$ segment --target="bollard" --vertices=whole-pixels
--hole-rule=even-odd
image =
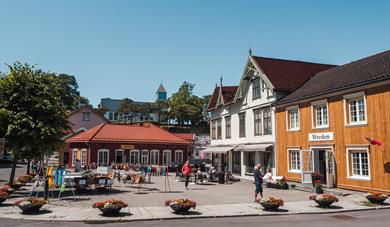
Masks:
[[[44,200],[47,201],[48,199],[48,190],[49,192],[48,178],[45,178],[44,193]]]

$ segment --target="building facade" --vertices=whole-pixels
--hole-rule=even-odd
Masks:
[[[288,180],[311,184],[311,173],[320,173],[322,183],[328,187],[337,187],[365,191],[377,191],[390,194],[390,51],[385,52],[318,73],[292,94],[284,98],[277,103],[276,113],[277,133],[277,151],[278,175],[286,176]],[[379,141],[384,144],[380,146],[370,144],[373,139]]]
[[[240,81],[239,86],[222,86],[222,79],[220,86],[216,87],[214,91],[207,109],[211,113],[210,130],[211,145],[202,152],[212,153],[221,169],[230,171],[235,175],[244,178],[252,179],[254,166],[258,163],[262,164],[263,171],[270,169],[274,174],[276,173],[275,136],[275,102],[293,91],[314,74],[335,66],[297,61],[258,57],[250,55]]]
[[[69,162],[68,167],[73,168],[78,158],[84,167],[94,163],[99,166],[107,166],[113,163],[136,165],[141,164],[146,165],[167,166],[171,166],[175,163],[184,163],[187,159],[189,147],[191,143],[173,134],[150,123],[129,125],[111,124],[103,124],[67,139],[66,142],[69,146]]]

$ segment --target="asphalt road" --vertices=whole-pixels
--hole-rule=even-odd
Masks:
[[[160,227],[164,226],[175,227],[186,227],[199,226],[212,227],[247,226],[294,227],[331,227],[329,226],[336,227],[390,227],[390,209],[383,210],[364,211],[354,212],[350,212],[335,214],[322,214],[274,216],[241,217],[231,218],[194,219],[188,219],[159,221],[155,221],[115,223],[108,223],[104,224],[105,227],[118,226],[135,226]],[[30,226],[51,227],[55,226],[60,227],[70,226],[75,227],[89,227],[98,223],[94,223],[60,222],[38,222],[18,220],[2,219],[0,217],[0,227],[25,227]]]

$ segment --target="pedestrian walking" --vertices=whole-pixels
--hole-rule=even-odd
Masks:
[[[185,186],[188,191],[188,185],[190,176],[192,169],[189,163],[189,161],[186,161],[186,162],[182,168],[182,172],[186,180],[185,181]]]
[[[263,197],[263,193],[262,182],[263,184],[262,174],[260,168],[261,170],[261,164],[259,163],[255,166],[254,171],[254,180],[255,186],[256,186],[254,195],[255,197],[255,202],[259,202]],[[258,195],[260,195],[260,199],[259,200]]]
[[[81,163],[79,159],[76,159],[75,168],[75,172],[80,172],[81,168]]]

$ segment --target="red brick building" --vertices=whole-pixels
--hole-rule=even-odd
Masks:
[[[150,123],[129,125],[109,124],[104,123],[67,139],[65,141],[70,150],[65,152],[69,154],[69,162],[68,167],[73,167],[77,159],[81,160],[82,166],[89,165],[93,163],[102,166],[111,165],[111,163],[147,164],[158,165],[171,165],[175,162],[184,162],[187,160],[188,152],[191,143],[184,139],[176,135],[158,127]]]

